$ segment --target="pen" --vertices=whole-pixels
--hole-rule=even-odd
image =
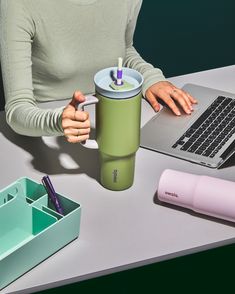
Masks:
[[[60,203],[53,186],[50,179],[48,175],[47,176],[43,176],[42,181],[43,184],[48,194],[48,195],[52,202],[57,212],[63,215],[64,215],[64,213]]]

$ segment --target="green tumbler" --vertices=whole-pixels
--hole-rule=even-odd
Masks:
[[[135,154],[139,147],[140,139],[141,94],[141,87],[143,82],[143,78],[141,74],[135,70],[123,67],[123,77],[124,85],[119,87],[112,87],[114,76],[113,74],[117,68],[105,68],[95,75],[94,80],[96,91],[95,96],[86,96],[86,101],[78,105],[78,108],[84,110],[84,106],[96,103],[96,140],[87,140],[83,145],[84,147],[99,149],[100,161],[100,183],[107,189],[119,191],[126,189],[133,185],[135,166]]]

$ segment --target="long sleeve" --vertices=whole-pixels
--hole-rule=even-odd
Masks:
[[[133,38],[137,20],[140,9],[142,4],[142,0],[139,0],[135,1],[137,5],[133,5],[133,0],[130,0],[131,3],[130,16],[126,31],[126,55],[125,60],[124,62],[125,66],[132,68],[138,71],[143,75],[144,79],[144,81],[142,89],[142,93],[145,98],[145,93],[148,88],[152,85],[157,82],[166,80],[161,70],[157,68],[154,68],[151,64],[146,62],[139,54],[136,50],[133,45]]]
[[[62,100],[71,98],[75,90],[79,90],[85,94],[94,93],[95,89],[93,81],[94,75],[97,71],[105,67],[115,66],[118,56],[125,56],[124,64],[141,72],[144,76],[143,95],[147,88],[156,82],[165,79],[161,71],[142,59],[133,46],[133,36],[142,0],[124,0],[118,2],[114,0],[78,0],[74,1],[68,0],[0,0],[0,55],[6,104],[5,108],[7,121],[11,128],[17,133],[29,136],[51,136],[63,134],[61,119],[63,108],[49,109],[41,109],[39,102]]]
[[[30,14],[24,1],[5,0],[1,0],[0,13],[0,54],[6,104],[5,108],[7,121],[13,130],[20,134],[30,136],[55,135],[62,135],[61,122],[61,118],[62,108],[58,109],[40,109],[37,105],[33,90],[32,73],[32,56],[31,51],[36,28],[35,24]]]

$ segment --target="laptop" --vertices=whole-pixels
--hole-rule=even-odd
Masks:
[[[183,114],[181,110],[181,116],[175,116],[169,108],[165,107],[141,128],[141,135],[140,146],[152,150],[199,164],[213,168],[219,168],[235,151],[235,94],[225,92],[193,84],[187,84],[182,88],[197,99],[198,104],[194,106],[194,110],[191,115]]]

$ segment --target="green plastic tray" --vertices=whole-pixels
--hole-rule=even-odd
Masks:
[[[54,207],[45,191],[44,186],[24,176],[0,191],[0,289],[1,289],[41,262],[79,236],[80,225],[81,207],[79,204],[64,196],[57,193],[59,199],[64,211],[63,216],[55,211]]]

